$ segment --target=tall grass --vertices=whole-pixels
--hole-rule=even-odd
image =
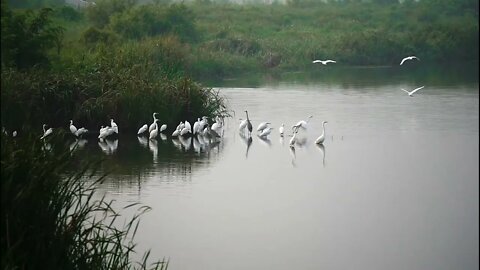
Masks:
[[[30,125],[40,130],[43,122],[55,127],[67,127],[70,119],[74,119],[78,124],[95,130],[102,125],[109,125],[110,117],[114,119],[123,131],[135,130],[150,120],[153,112],[159,113],[160,121],[171,126],[181,120],[192,120],[205,115],[210,117],[227,113],[222,99],[215,90],[203,87],[184,75],[185,64],[183,46],[175,37],[150,39],[141,43],[129,42],[112,49],[102,45],[90,52],[83,51],[83,55],[65,56],[62,64],[51,70],[34,68],[23,71],[12,69],[2,69],[2,87],[1,96],[2,124],[9,129],[25,129],[25,125]]]
[[[47,151],[38,139],[26,136],[13,140],[1,134],[1,221],[0,226],[1,236],[0,243],[2,251],[1,260],[2,269],[165,269],[169,266],[166,260],[150,263],[148,251],[140,262],[133,262],[132,257],[136,246],[133,241],[138,228],[140,216],[150,209],[145,206],[139,207],[137,213],[122,226],[118,226],[121,217],[112,204],[103,198],[94,200],[95,188],[102,178],[92,181],[86,181],[94,174],[87,174],[87,168],[94,169],[93,162],[76,173],[65,175],[65,169],[70,166],[74,166],[69,152],[60,144],[56,144],[52,140],[53,148]],[[137,203],[126,207],[138,207]]]

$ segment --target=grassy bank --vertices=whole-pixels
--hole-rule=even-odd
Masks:
[[[101,179],[86,181],[90,177],[86,173],[87,168],[94,170],[93,163],[84,165],[74,164],[69,151],[64,145],[54,144],[51,151],[46,151],[36,137],[24,137],[13,140],[1,134],[1,206],[0,243],[2,251],[1,261],[2,269],[166,269],[169,263],[162,261],[152,263],[148,257],[149,253],[145,253],[141,262],[134,262],[132,258],[135,248],[134,239],[140,216],[150,208],[144,206],[132,205],[128,207],[139,207],[136,215],[126,221],[124,226],[118,226],[121,217],[119,212],[115,211],[112,203],[103,199],[94,200],[95,187]],[[65,169],[74,166],[79,167],[78,172],[65,176]]]

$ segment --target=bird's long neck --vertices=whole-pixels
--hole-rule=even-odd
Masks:
[[[153,113],[153,116],[152,114],[154,121],[157,120],[155,113]]]
[[[248,121],[249,119],[248,112],[246,110],[246,115]]]
[[[46,128],[45,130],[45,125],[43,125],[43,130],[45,134]]]
[[[326,135],[325,134],[325,123],[323,123],[323,128],[321,137],[322,136]]]

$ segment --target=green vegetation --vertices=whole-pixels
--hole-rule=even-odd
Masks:
[[[169,263],[164,261],[149,263],[149,252],[145,253],[141,262],[135,263],[131,259],[136,249],[133,240],[139,224],[139,216],[150,209],[145,206],[138,208],[136,215],[122,226],[118,226],[121,218],[120,213],[116,212],[112,203],[102,198],[98,200],[94,199],[95,187],[102,179],[94,181],[86,173],[86,168],[92,168],[93,162],[87,166],[76,163],[65,146],[51,141],[53,148],[47,152],[37,137],[27,136],[13,140],[1,134],[1,235],[0,244],[2,249],[1,264],[3,269],[166,269]],[[68,176],[64,175],[65,170],[76,166],[78,172]],[[137,207],[134,203],[126,208]]]

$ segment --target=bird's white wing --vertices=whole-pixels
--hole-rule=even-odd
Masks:
[[[311,63],[321,63],[323,61],[319,60],[315,60]]]
[[[420,87],[415,89],[410,93],[412,94],[424,88],[424,86],[422,86]]]
[[[408,61],[408,57],[403,59],[402,60],[400,64],[401,66],[407,59]]]
[[[402,88],[401,90],[409,94],[411,93],[406,90]]]
[[[328,63],[332,62],[330,63],[336,63],[336,61],[332,60],[327,60],[324,62]]]

